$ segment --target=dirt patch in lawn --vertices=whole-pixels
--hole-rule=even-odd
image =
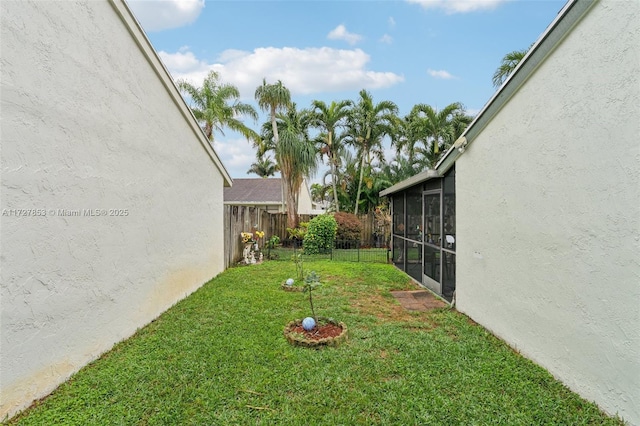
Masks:
[[[438,298],[430,292],[426,290],[414,290],[412,291],[391,291],[392,294],[404,309],[411,311],[416,311],[423,312],[439,308],[448,307],[447,303]]]

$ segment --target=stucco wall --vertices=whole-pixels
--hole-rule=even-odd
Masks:
[[[474,141],[456,163],[457,215],[457,308],[485,326],[589,400],[594,401],[611,414],[618,413],[633,424],[640,424],[640,107],[640,2],[602,1],[597,3]]]
[[[1,322],[0,419],[44,395],[80,368],[223,270],[223,177],[165,87],[110,3],[103,1],[79,2],[1,2],[1,156]],[[23,216],[10,209],[38,209],[38,216]],[[108,216],[84,216],[104,209]],[[80,216],[65,216],[62,211],[79,212]]]
[[[299,191],[298,206],[298,214],[318,214],[313,208],[311,196],[308,184],[306,179],[301,186]]]

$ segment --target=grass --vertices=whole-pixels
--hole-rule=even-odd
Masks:
[[[323,285],[313,292],[316,313],[346,322],[350,331],[350,340],[341,347],[316,350],[290,346],[281,334],[288,321],[309,315],[308,301],[304,294],[281,291],[280,284],[296,272],[292,263],[274,262],[230,269],[213,280],[70,379],[49,396],[8,423],[24,425],[98,425],[111,424],[166,425],[492,425],[620,425],[622,421],[609,417],[559,383],[546,371],[527,360],[465,316],[447,308],[424,313],[412,313],[402,309],[388,291],[415,288],[407,276],[389,265],[318,261],[309,266],[319,274]]]

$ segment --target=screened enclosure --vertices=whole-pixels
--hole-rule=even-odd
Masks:
[[[394,264],[424,286],[451,302],[455,289],[456,254],[455,201],[455,168],[451,168],[443,177],[430,177],[426,175],[424,180],[417,179],[409,186],[400,184],[395,193],[391,187],[387,193],[382,194],[391,197],[392,215],[392,260]]]

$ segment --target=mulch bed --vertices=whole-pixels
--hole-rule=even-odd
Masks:
[[[329,319],[318,317],[318,323],[314,329],[307,331],[302,327],[302,320],[296,320],[291,322],[285,327],[284,332],[285,337],[292,345],[306,347],[315,348],[325,346],[338,346],[347,341],[347,328],[344,323]]]

